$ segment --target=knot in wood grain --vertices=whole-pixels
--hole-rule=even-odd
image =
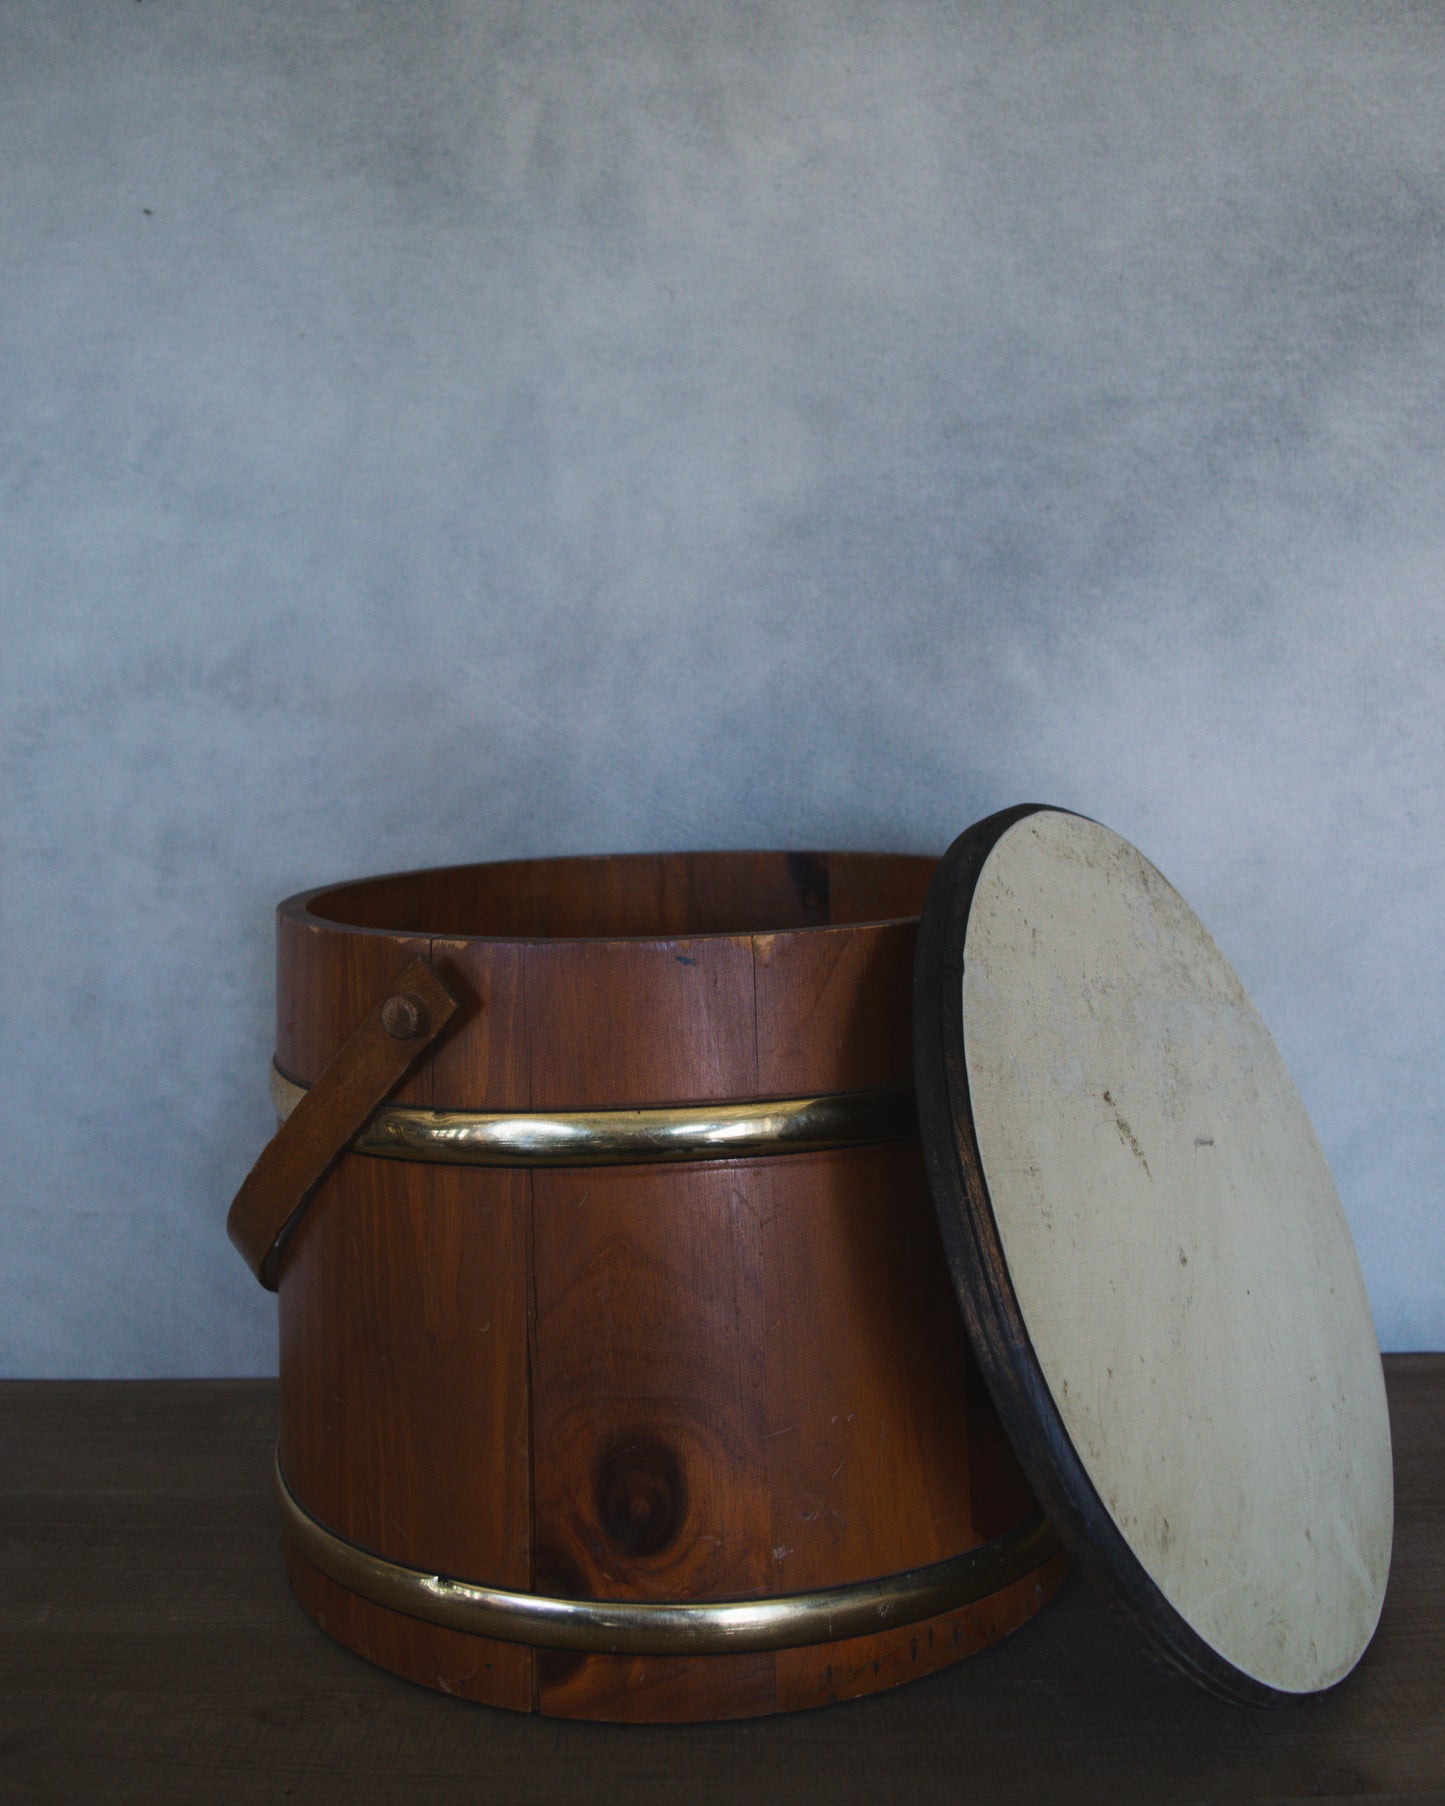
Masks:
[[[673,1449],[657,1439],[630,1435],[613,1443],[598,1462],[596,1489],[596,1511],[601,1528],[612,1542],[630,1554],[652,1554],[664,1548],[675,1538],[686,1512],[686,1492],[681,1466]]]

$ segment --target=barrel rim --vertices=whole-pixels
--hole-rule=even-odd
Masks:
[[[316,912],[312,905],[330,893],[430,876],[477,870],[548,866],[581,866],[627,860],[706,857],[830,859],[836,857],[907,861],[936,866],[937,854],[866,848],[740,847],[736,848],[640,849],[619,853],[557,854],[414,867],[336,880],[293,893],[277,904],[277,918],[329,932],[399,941],[431,941],[452,944],[540,947],[607,945],[664,949],[699,941],[760,940],[916,926],[922,911],[842,922],[636,935],[510,935],[454,932],[428,928],[386,928],[345,921]]]

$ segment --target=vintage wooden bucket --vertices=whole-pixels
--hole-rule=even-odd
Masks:
[[[1002,1637],[1042,1607],[1066,1569],[978,1380],[944,1259],[919,1151],[911,1086],[911,981],[917,925],[935,860],[870,854],[720,853],[524,861],[410,873],[311,891],[280,906],[275,1094],[283,1117],[312,1086],[308,1130],[269,1150],[233,1210],[233,1236],[280,1294],[281,1422],[277,1477],[294,1593],[319,1625],[356,1652],[409,1679],[481,1702],[563,1716],[626,1721],[712,1719],[797,1709],[870,1692],[951,1664]]]
[[[1013,1629],[1050,1597],[1070,1556],[1165,1663],[1227,1700],[1279,1706],[1335,1687],[1363,1656],[1382,1612],[1392,1547],[1393,1483],[1387,1403],[1364,1277],[1320,1142],[1261,1017],[1201,921],[1136,847],[1074,812],[1025,803],[972,825],[938,862],[873,855],[717,854],[476,866],[333,887],[281,906],[276,1101],[284,1121],[231,1206],[230,1233],[260,1279],[281,1291],[282,1403],[277,1489],[297,1596],[349,1647],[425,1684],[522,1709],[608,1719],[714,1718],[797,1708],[870,1691],[951,1663]]]

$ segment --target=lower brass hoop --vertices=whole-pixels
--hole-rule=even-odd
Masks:
[[[490,1113],[383,1105],[350,1144],[351,1152],[420,1162],[485,1166],[578,1166],[741,1158],[911,1139],[917,1132],[913,1087],[896,1087],[798,1098],[589,1111]],[[272,1065],[269,1088],[278,1115],[284,1122],[306,1091]]]
[[[641,1602],[568,1599],[499,1589],[429,1573],[376,1556],[325,1528],[304,1509],[287,1484],[277,1456],[275,1480],[284,1526],[297,1553],[338,1584],[380,1606],[409,1617],[471,1634],[539,1647],[612,1654],[660,1655],[742,1653],[817,1645],[904,1626],[981,1601],[1041,1566],[1060,1549],[1053,1529],[1041,1515],[1017,1529],[948,1560],[892,1576],[811,1592],[751,1599],[690,1602]]]

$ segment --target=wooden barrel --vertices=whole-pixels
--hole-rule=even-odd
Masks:
[[[353,1651],[413,1681],[495,1705],[579,1718],[636,1721],[726,1718],[795,1709],[870,1692],[953,1663],[1014,1629],[1053,1594],[1064,1568],[976,1377],[939,1244],[909,1105],[911,973],[917,922],[934,861],[884,855],[732,853],[525,861],[403,874],[304,893],[279,908],[277,1082],[283,1097],[311,1084],[410,959],[421,955],[461,1003],[446,1032],[389,1099],[392,1117],[442,1141],[341,1157],[295,1228],[280,1269],[281,1421],[278,1468],[294,1591],[316,1622]],[[605,1151],[481,1154],[518,1164],[454,1164],[445,1137],[480,1112],[514,1139],[598,1121],[623,1129],[682,1104],[667,1119],[683,1150]],[[997,1551],[1010,1559],[975,1583],[973,1600],[919,1620],[901,1577]],[[761,1152],[794,1104],[823,1099],[823,1131],[792,1152]],[[653,1639],[616,1615],[662,1602],[678,1607]],[[858,1634],[868,1583],[879,1583],[867,1634]]]

